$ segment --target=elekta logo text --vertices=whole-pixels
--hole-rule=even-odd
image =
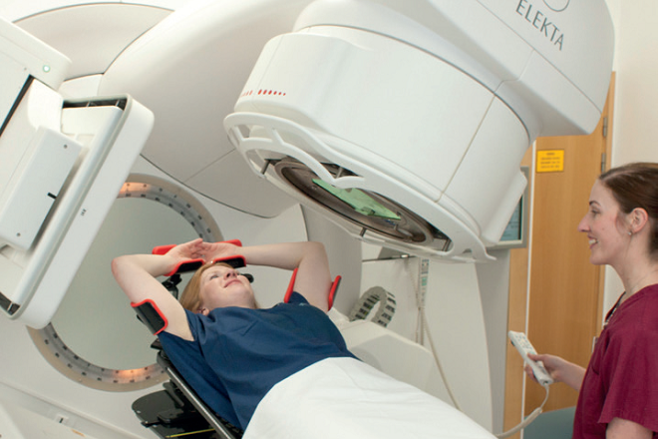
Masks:
[[[562,51],[564,43],[564,34],[548,16],[528,0],[520,0],[515,11],[522,17],[548,40]],[[568,5],[570,0],[543,0],[546,6],[550,9],[556,12],[562,12]],[[561,9],[556,8],[561,6]]]

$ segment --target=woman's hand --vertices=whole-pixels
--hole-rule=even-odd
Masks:
[[[555,381],[563,382],[576,390],[579,390],[585,373],[585,369],[573,363],[569,362],[558,356],[545,354],[538,355],[528,354],[529,358],[534,361],[541,361],[547,371],[553,379]],[[537,381],[530,366],[526,365],[524,369],[528,376],[535,381]]]
[[[555,356],[546,354],[538,355],[528,354],[528,357],[532,360],[536,362],[542,362],[546,370],[553,379],[555,381],[562,381],[559,379],[561,366],[566,362],[562,358]],[[524,368],[527,375],[532,379],[537,382],[537,380],[534,374],[530,365],[526,364]]]
[[[206,251],[204,247],[205,244],[201,238],[197,238],[197,239],[178,245],[169,250],[165,255],[171,259],[172,263],[176,264],[182,261],[193,259],[202,259],[206,260],[205,255]]]
[[[206,262],[210,262],[218,258],[228,257],[241,254],[242,247],[233,244],[229,242],[217,242],[213,243],[203,242],[199,242],[199,250],[201,253],[203,258]]]

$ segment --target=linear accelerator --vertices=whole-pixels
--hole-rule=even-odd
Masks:
[[[100,78],[97,97],[65,99],[60,88],[69,77],[70,59],[0,17],[0,224],[0,307],[7,318],[37,329],[49,324],[139,154],[181,183],[227,205],[257,217],[274,217],[296,202],[335,222],[352,236],[369,243],[414,255],[459,262],[491,261],[490,248],[496,246],[527,184],[518,164],[536,137],[589,133],[597,124],[604,104],[612,65],[614,30],[604,1],[530,0],[331,0],[280,2],[290,8],[277,17],[278,1],[261,0],[228,8],[229,2],[199,2],[170,16],[127,47]],[[211,55],[202,44],[244,48],[233,52],[238,62],[223,58],[219,71],[189,62]],[[195,114],[212,114],[214,125],[202,120],[218,141],[200,145]],[[199,176],[211,160],[200,154],[204,146],[222,156],[207,167],[217,175],[212,189]],[[210,98],[201,102],[180,85],[201,78]],[[164,115],[151,112],[171,95],[179,107]],[[259,24],[260,33],[252,31],[254,17],[271,13],[271,28]],[[158,144],[195,145],[181,155]],[[244,169],[258,182],[239,178]],[[233,26],[215,26],[221,18]]]
[[[481,0],[420,2],[413,7],[401,0],[357,1],[315,1],[301,14],[292,33],[279,36],[267,42],[232,113],[224,122],[234,144],[255,172],[305,204],[317,209],[360,239],[411,253],[462,261],[488,260],[487,247],[496,246],[527,183],[518,165],[529,145],[539,136],[573,135],[591,132],[599,120],[607,92],[612,63],[613,41],[612,26],[604,2],[568,2],[559,9],[551,2]]]

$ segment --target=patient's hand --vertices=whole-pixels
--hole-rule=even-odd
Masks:
[[[204,258],[204,252],[203,242],[201,238],[197,238],[197,239],[178,245],[174,247],[165,254],[174,261],[177,262],[193,259],[197,259]]]
[[[235,255],[240,254],[241,247],[235,245],[231,243],[225,242],[216,242],[214,243],[202,242],[202,249],[203,257],[207,263],[218,258],[231,256]]]

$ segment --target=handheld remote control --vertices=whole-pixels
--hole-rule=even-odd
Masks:
[[[528,363],[532,369],[535,377],[541,385],[548,385],[553,383],[553,379],[546,370],[541,362],[535,362],[528,357],[528,353],[536,355],[536,351],[525,334],[521,332],[509,331],[508,336],[513,344],[524,360],[524,361]]]

